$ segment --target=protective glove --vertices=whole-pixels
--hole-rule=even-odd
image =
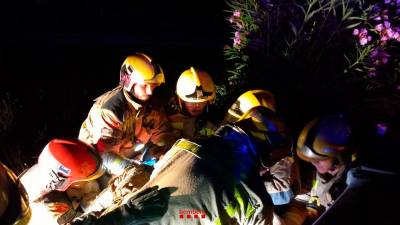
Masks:
[[[141,188],[150,178],[151,170],[149,166],[143,165],[133,165],[127,168],[126,168],[123,174],[119,176],[114,178],[110,181],[111,185],[110,186],[112,190],[115,197],[115,198],[119,198],[125,196],[125,195],[130,193],[135,192]]]
[[[153,186],[155,187],[148,188],[138,193],[127,200],[126,203],[110,211],[98,218],[97,218],[95,214],[87,214],[79,218],[76,218],[70,225],[132,225],[141,224],[160,219],[163,216],[167,209],[167,205],[169,196],[169,193],[167,189],[158,190],[158,186]]]

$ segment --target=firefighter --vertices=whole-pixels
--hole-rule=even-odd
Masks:
[[[172,98],[168,105],[168,118],[176,138],[186,138],[205,137],[210,136],[214,133],[216,126],[208,120],[208,106],[215,101],[216,93],[216,87],[210,75],[206,72],[193,67],[191,67],[182,73],[178,79],[176,87],[176,92],[177,96]]]
[[[282,118],[276,116],[276,103],[274,95],[270,91],[259,89],[247,91],[238,97],[238,98],[229,109],[226,115],[223,123],[240,121],[249,116],[249,112],[251,112],[258,108],[265,108],[271,118],[264,123],[268,125],[264,131],[262,127],[258,128],[252,129],[252,134],[272,143],[279,143],[279,145],[270,145],[269,149],[264,149],[263,153],[270,154],[264,158],[265,160],[261,162],[259,170],[260,176],[262,176],[265,186],[272,199],[275,206],[275,210],[279,213],[279,211],[284,209],[294,197],[294,195],[300,187],[299,180],[300,179],[297,165],[294,160],[292,153],[292,140]],[[277,131],[278,136],[269,135],[267,139],[263,132]],[[278,141],[274,140],[284,138],[284,140]]]
[[[0,162],[0,224],[5,225],[40,225],[44,224],[49,225],[58,225],[54,218],[50,215],[45,207],[33,202],[29,203],[29,198],[24,186],[13,172],[7,166]],[[124,205],[126,207],[119,210],[126,213],[130,213],[132,217],[136,215],[135,221],[139,224],[145,223],[147,220],[144,215],[151,216],[152,219],[159,217],[165,212],[166,203],[165,199],[156,186],[141,192],[139,192]],[[42,181],[39,177],[37,180],[24,184],[28,186],[35,185],[35,182]]]
[[[319,216],[323,212],[330,207],[338,196],[342,193],[346,186],[346,176],[351,164],[353,156],[355,152],[350,143],[352,132],[351,127],[344,114],[332,114],[319,117],[307,123],[300,133],[297,143],[297,154],[301,159],[311,163],[316,169],[316,173],[310,193],[307,205],[308,209],[309,220],[311,221]]]
[[[158,186],[163,190],[167,189],[170,194],[166,213],[159,219],[149,222],[149,224],[186,224],[190,223],[201,224],[273,224],[279,224],[280,220],[274,213],[271,199],[265,188],[261,177],[258,172],[261,162],[266,162],[270,160],[270,155],[263,153],[274,146],[280,146],[285,139],[281,124],[274,124],[280,120],[273,111],[264,107],[256,107],[246,112],[242,119],[230,124],[223,125],[216,130],[215,134],[206,139],[202,138],[195,140],[179,139],[155,166],[150,179],[142,188],[148,188],[154,186]],[[129,214],[122,215],[112,210],[105,215],[97,219],[92,216],[82,218],[83,222],[77,224],[94,224],[98,225],[107,224],[136,224],[134,218],[130,218]],[[128,193],[125,197],[130,198]]]
[[[354,145],[357,149],[357,157],[347,174],[346,182],[347,186],[343,193],[335,201],[333,205],[329,207],[329,210],[319,217],[317,221],[313,224],[317,225],[346,224],[379,224],[394,225],[399,223],[398,214],[398,207],[392,207],[400,201],[400,195],[398,194],[400,177],[399,157],[400,141],[400,122],[399,111],[394,110],[392,111],[382,110],[382,102],[379,104],[371,104],[370,98],[367,105],[356,109],[352,118],[352,137]],[[399,102],[393,101],[392,109]],[[388,100],[385,96],[384,101]]]
[[[29,225],[44,224],[66,224],[71,223],[74,218],[91,210],[90,206],[95,202],[100,191],[96,181],[105,171],[103,167],[101,159],[97,151],[83,142],[76,139],[52,139],[45,147],[39,156],[38,163],[33,166],[21,174],[21,182],[26,189],[32,214]],[[152,213],[151,215],[157,216],[157,212],[155,213],[149,212],[143,209],[143,205],[148,205],[157,204],[153,207],[162,212],[164,203],[159,198],[160,194],[156,187],[152,187],[131,197],[128,203],[121,209],[136,215],[142,213]],[[143,186],[144,182],[139,186]]]
[[[28,196],[23,185],[22,186],[14,172],[11,170],[4,164],[0,161],[0,224],[5,225],[27,225],[31,217],[31,211],[29,207],[29,203]]]
[[[95,145],[96,149],[101,153],[111,151],[126,158],[133,158],[139,161],[153,164],[175,140],[173,136],[170,132],[168,121],[164,110],[154,97],[152,97],[157,88],[165,82],[164,74],[162,68],[151,58],[145,54],[141,53],[136,53],[127,57],[123,63],[120,70],[120,85],[114,89],[105,93],[96,99],[94,104],[90,110],[87,118],[82,125],[79,134],[79,139],[89,144]]]

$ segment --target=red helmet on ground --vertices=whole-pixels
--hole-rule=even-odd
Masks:
[[[28,170],[21,179],[25,186],[29,195],[35,200],[52,191],[64,191],[72,184],[80,181],[84,181],[96,179],[101,176],[104,172],[101,159],[97,152],[90,146],[76,139],[54,139],[45,146],[39,157],[38,163]],[[29,188],[36,179],[37,185],[37,190]]]

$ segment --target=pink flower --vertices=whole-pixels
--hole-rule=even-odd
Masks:
[[[369,78],[370,76],[371,78],[376,76],[376,74],[377,76],[376,71],[369,71],[368,74]]]
[[[381,39],[379,39],[383,42],[387,42],[386,41],[391,39],[395,39],[394,36],[395,32],[389,27],[390,28],[385,28],[381,33],[380,31]]]
[[[360,44],[363,46],[367,44],[371,39],[371,36],[366,36],[368,37],[363,36],[365,37],[361,37],[359,40]]]
[[[235,33],[235,38],[240,38],[240,33],[241,32],[237,31]]]
[[[373,58],[377,57],[379,52],[378,53],[378,49],[374,48],[376,49],[373,49],[370,53],[370,57]]]
[[[235,36],[233,45],[236,47],[237,47],[241,44],[241,40],[240,37],[236,37]]]
[[[242,34],[238,31],[236,31],[235,34],[235,36],[233,40],[233,45],[234,47],[238,47],[241,43],[241,38]]]
[[[241,15],[241,14],[240,10],[236,10],[233,12],[233,16],[236,17],[240,17]]]
[[[381,32],[382,31],[384,27],[383,28],[383,24],[379,23],[381,24],[377,24],[375,27],[375,29],[379,32]]]
[[[374,48],[370,53],[370,57],[372,60],[374,65],[376,66],[380,66],[388,63],[390,56],[385,50],[378,48]]]
[[[353,31],[353,35],[358,36],[359,40],[359,42],[362,46],[366,45],[370,40],[371,42],[372,37],[368,35],[368,33],[367,29],[363,28],[359,29],[354,29]]]

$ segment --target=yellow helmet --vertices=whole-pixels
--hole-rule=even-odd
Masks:
[[[134,84],[153,84],[160,85],[165,82],[164,74],[162,68],[156,63],[148,56],[142,53],[136,53],[127,57],[123,63],[120,70],[120,84],[129,92],[132,88]]]
[[[324,160],[330,158],[336,158],[343,163],[345,159],[350,157],[353,152],[349,145],[351,134],[352,132],[350,127],[343,114],[333,114],[331,115],[326,115],[315,119],[306,124],[306,126],[302,129],[297,142],[297,155],[302,159],[306,161],[317,160]]]
[[[178,79],[176,89],[177,94],[182,101],[194,103],[207,102],[205,101],[212,102],[215,100],[216,94],[216,87],[211,77],[207,72],[203,71],[190,67],[190,69],[185,70]]]
[[[24,225],[28,223],[30,219],[31,213],[29,206],[29,200],[24,188],[17,178],[13,171],[10,170],[7,166],[0,162],[0,220],[2,224],[7,225]]]
[[[274,112],[276,112],[276,106],[275,99],[272,93],[266,90],[249,90],[238,97],[236,101],[230,108],[224,120],[226,122],[234,123],[238,121],[243,120],[251,109],[261,106],[269,109]]]

